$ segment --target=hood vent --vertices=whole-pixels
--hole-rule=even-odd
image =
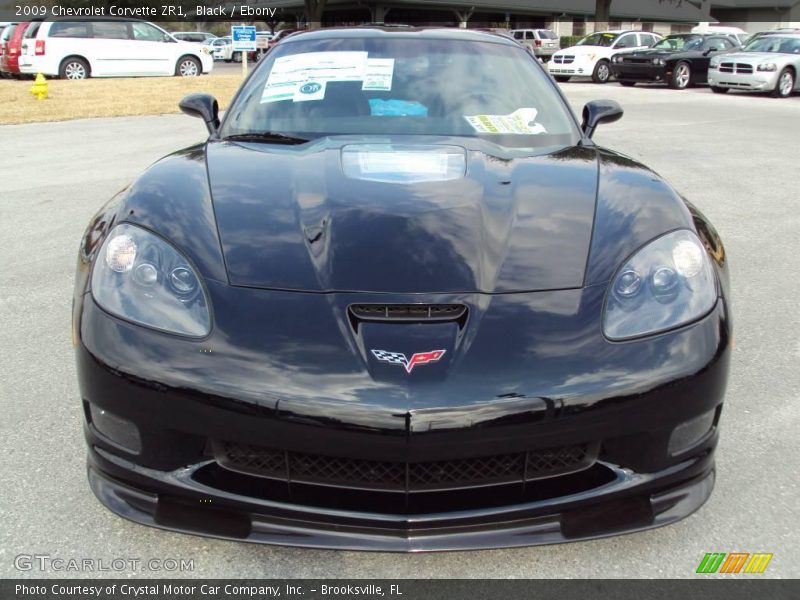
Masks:
[[[351,304],[348,309],[351,315],[358,320],[365,321],[392,322],[415,322],[454,321],[461,320],[466,316],[467,308],[464,304]]]

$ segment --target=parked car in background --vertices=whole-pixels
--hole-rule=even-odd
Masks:
[[[623,86],[632,86],[639,82],[652,82],[665,83],[674,89],[685,89],[699,83],[706,83],[709,63],[712,57],[720,53],[729,52],[741,47],[738,38],[732,35],[708,34],[676,34],[665,37],[649,49],[617,53],[612,59],[612,74]]]
[[[171,35],[177,40],[186,42],[204,44],[211,40],[216,39],[217,36],[211,33],[205,32],[172,32]]]
[[[258,60],[262,56],[269,50],[269,44],[270,40],[274,37],[273,33],[265,31],[256,31],[256,45],[255,60]]]
[[[215,61],[220,60],[227,62],[236,62],[238,63],[242,61],[242,51],[233,51],[232,38],[228,37],[220,37],[209,41],[205,44]]]
[[[747,46],[751,42],[761,37],[768,35],[794,33],[800,33],[800,28],[779,28],[775,29],[757,32],[751,35],[743,44],[743,46]]]
[[[19,62],[23,36],[25,32],[31,23],[27,22],[17,24],[7,27],[4,31],[5,42],[3,54],[0,57],[0,72],[7,78],[19,78],[22,76]]]
[[[775,97],[784,98],[799,90],[800,72],[800,34],[781,34],[763,36],[752,41],[742,51],[715,57],[710,62],[708,82],[715,93],[725,93],[732,89],[751,91],[769,91]]]
[[[2,22],[4,23],[0,23],[0,54],[2,54],[3,44],[2,40],[3,34],[6,28],[12,25],[15,25],[15,23]]]
[[[556,52],[560,49],[560,39],[552,30],[546,29],[518,29],[510,31],[517,41],[525,46],[538,58],[543,61],[548,59]]]
[[[285,29],[277,31],[268,41],[268,45],[267,52],[271,49],[279,42],[286,37],[291,34],[303,30],[298,28],[294,28],[290,29]]]
[[[691,29],[691,33],[708,34],[717,34],[731,36],[737,39],[740,45],[745,43],[751,35],[739,27],[738,27],[702,24],[694,27]]]
[[[203,73],[209,73],[213,67],[213,60],[210,53],[199,44],[178,41],[160,27],[146,21],[121,19],[107,20],[76,21],[60,20],[38,22],[36,34],[25,40],[20,62],[20,72],[32,74],[40,73],[65,79],[83,79],[91,77],[136,76],[198,76]]]
[[[12,74],[2,71],[2,63],[7,45],[18,23],[9,23],[4,25],[0,31],[0,77],[6,78],[7,77],[11,77]]]
[[[554,53],[548,65],[548,70],[558,82],[566,82],[572,77],[590,77],[595,83],[605,83],[612,77],[611,66],[611,60],[614,55],[623,50],[643,49],[651,46],[663,37],[656,33],[628,30],[626,31],[614,31],[596,32],[585,37],[575,46]]]

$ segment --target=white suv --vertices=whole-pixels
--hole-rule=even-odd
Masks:
[[[629,31],[606,31],[591,34],[582,39],[577,45],[556,52],[548,63],[548,70],[558,82],[566,82],[572,77],[591,77],[595,83],[606,83],[611,76],[610,64],[612,56],[621,51],[648,48],[658,41],[662,36],[651,32]]]
[[[138,20],[115,19],[111,20],[61,20],[34,22],[25,32],[19,63],[21,73],[57,76],[63,79],[83,79],[91,77],[136,76],[195,76],[212,71],[213,59],[207,50],[197,44],[177,41],[168,33],[154,24]]]

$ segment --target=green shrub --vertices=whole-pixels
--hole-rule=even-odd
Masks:
[[[561,36],[560,39],[561,48],[567,48],[576,45],[584,36],[576,36]]]

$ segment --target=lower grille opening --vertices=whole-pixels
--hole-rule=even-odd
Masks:
[[[229,470],[290,482],[293,486],[298,483],[306,483],[356,489],[369,489],[409,493],[527,482],[586,469],[597,459],[597,444],[581,444],[509,454],[425,462],[390,462],[294,452],[226,441],[212,442],[212,450],[218,464]]]
[[[411,515],[491,508],[564,497],[598,488],[615,480],[613,470],[599,463],[579,472],[529,482],[410,494],[346,488],[332,488],[327,486],[281,481],[239,473],[221,467],[215,463],[211,463],[195,472],[194,479],[204,485],[232,494],[252,498],[328,509]]]

